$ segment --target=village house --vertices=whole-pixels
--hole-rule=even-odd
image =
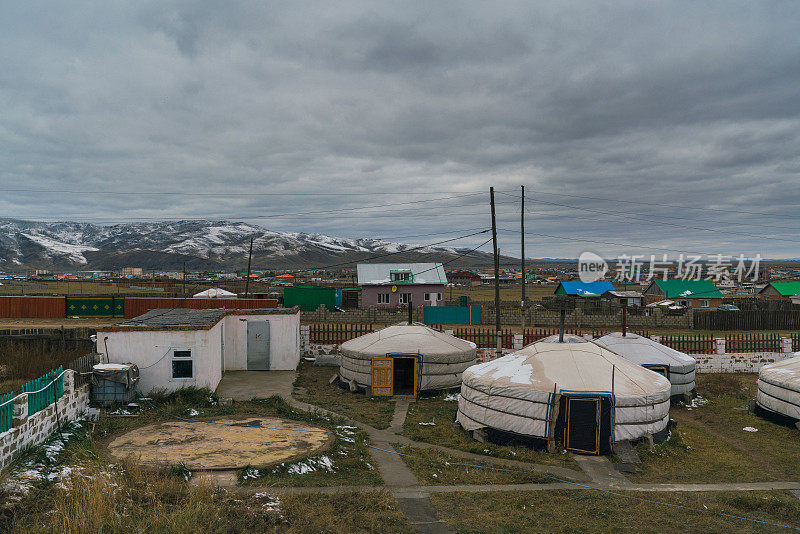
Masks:
[[[588,283],[580,281],[564,281],[559,283],[554,292],[555,295],[570,295],[582,297],[597,297],[609,291],[616,291],[611,281],[597,281]]]
[[[445,288],[448,281],[442,263],[402,263],[386,264],[358,264],[357,269],[358,284],[362,288],[361,301],[361,307],[367,307],[374,306],[387,308],[407,305],[411,303],[416,306],[438,306],[443,302]]]
[[[461,286],[476,286],[480,285],[482,280],[479,274],[469,271],[465,271],[454,271],[447,273],[447,277],[450,283]]]
[[[601,296],[605,299],[619,302],[620,305],[631,307],[641,307],[643,299],[642,293],[638,291],[626,290],[610,290],[604,292]]]
[[[758,296],[764,300],[769,301],[783,301],[787,302],[791,301],[791,297],[800,294],[800,282],[769,282],[764,288],[759,291]]]
[[[145,394],[153,390],[171,391],[190,386],[215,389],[227,370],[294,370],[300,361],[299,309],[275,309],[247,310],[215,309],[157,309],[115,325],[99,328],[97,334],[97,352],[101,354],[103,363],[134,363],[139,367],[140,375],[139,389]]]
[[[665,280],[657,279],[652,281],[644,291],[645,304],[668,299],[673,300],[677,305],[696,309],[715,310],[722,302],[723,296],[720,290],[709,279],[671,279]]]

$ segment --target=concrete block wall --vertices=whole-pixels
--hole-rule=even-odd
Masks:
[[[323,305],[315,311],[301,311],[301,322],[338,323],[392,324],[407,321],[407,311],[395,311],[372,307],[339,312],[328,311]],[[667,328],[693,328],[693,314],[691,310],[680,316],[666,315],[659,309],[651,310],[651,315],[628,315],[627,322],[629,328],[641,329],[662,327]],[[622,320],[621,312],[614,314],[587,314],[580,307],[565,315],[565,325],[570,328],[609,328],[620,327]],[[559,314],[528,309],[526,313],[526,324],[533,327],[555,327],[559,325]],[[521,323],[522,311],[509,308],[501,308],[501,324],[506,325],[517,325]],[[495,325],[495,314],[492,306],[484,305],[482,312],[482,325]],[[413,319],[417,322],[423,322],[423,308],[413,308]]]
[[[67,370],[64,374],[64,394],[57,402],[31,416],[28,415],[28,396],[24,394],[14,401],[13,428],[0,434],[0,469],[4,469],[12,462],[16,455],[27,447],[41,444],[57,429],[58,425],[77,418],[87,410],[89,401],[89,385],[75,386],[75,371]]]

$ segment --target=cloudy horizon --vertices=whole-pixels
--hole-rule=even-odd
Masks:
[[[526,186],[526,257],[576,257],[586,249],[608,258],[625,253],[718,253],[800,258],[800,151],[800,6],[792,2],[622,3],[606,6],[576,2],[370,4],[366,3],[142,2],[118,5],[102,3],[6,3],[0,28],[0,217],[34,220],[72,220],[100,223],[192,218],[239,220],[274,230],[429,243],[489,227],[488,188],[496,187],[500,252],[519,255],[519,185]],[[486,237],[474,236],[452,246],[477,246]]]

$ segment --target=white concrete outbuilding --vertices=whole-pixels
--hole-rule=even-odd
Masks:
[[[462,372],[477,362],[476,344],[417,323],[409,324],[402,323],[390,326],[345,342],[340,347],[341,354],[340,377],[375,395],[414,395],[420,391],[440,390],[460,387]]]
[[[597,338],[594,342],[614,352],[625,359],[659,373],[668,378],[671,384],[671,397],[681,397],[685,394],[692,394],[695,390],[695,374],[696,360],[688,355],[661,344],[649,338],[632,333],[613,332]]]
[[[145,393],[158,389],[170,391],[189,386],[216,388],[226,370],[293,370],[298,366],[300,356],[299,309],[236,310],[214,309],[157,309],[115,325],[97,329],[97,349],[105,363],[137,363],[140,373],[139,390]]]
[[[571,335],[565,343],[540,341],[509,355],[471,367],[464,372],[456,421],[468,431],[484,430],[488,433],[503,434],[560,443],[568,450],[593,454],[608,454],[616,441],[636,439],[665,430],[669,421],[670,382],[663,376],[637,365],[592,342]]]
[[[800,420],[800,352],[796,352],[793,357],[777,362],[765,365],[760,369],[757,384],[757,391],[756,402],[759,408],[789,419]]]

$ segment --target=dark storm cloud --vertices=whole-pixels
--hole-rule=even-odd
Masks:
[[[796,35],[800,10],[793,2],[724,2],[667,4],[563,2],[377,4],[373,3],[139,2],[126,5],[95,3],[9,5],[0,24],[0,186],[46,190],[239,193],[394,193],[343,197],[87,195],[7,192],[0,198],[0,216],[105,220],[163,217],[223,217],[250,220],[276,230],[317,231],[346,236],[400,236],[472,228],[488,224],[487,195],[355,212],[305,213],[426,198],[408,192],[516,191],[522,183],[529,189],[529,229],[535,233],[699,251],[800,256],[798,200],[800,109],[800,42]],[[529,236],[527,251],[534,256],[573,256],[588,248],[609,255],[632,251],[619,246]],[[516,199],[498,193],[500,227],[517,229],[519,212]],[[516,236],[504,231],[500,248],[511,253],[518,249]],[[732,232],[762,235],[761,240]]]

